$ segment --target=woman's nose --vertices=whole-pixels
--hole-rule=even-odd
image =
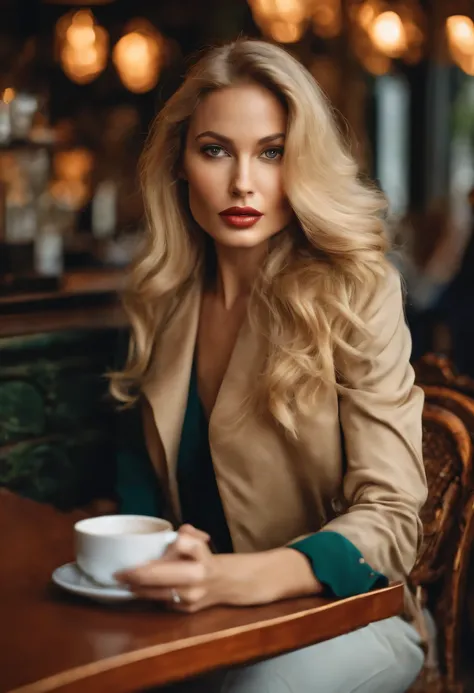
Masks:
[[[230,191],[233,196],[243,197],[254,194],[254,186],[252,178],[251,162],[247,160],[237,160],[233,170],[230,185]]]

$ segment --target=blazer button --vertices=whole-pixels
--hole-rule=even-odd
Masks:
[[[331,500],[331,504],[332,508],[335,513],[339,514],[343,512],[343,507],[342,503],[339,498],[336,497]]]

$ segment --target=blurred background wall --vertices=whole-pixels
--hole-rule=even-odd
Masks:
[[[472,233],[474,118],[474,5],[461,0],[159,0],[0,0],[0,482],[25,494],[69,507],[110,491],[116,438],[110,403],[106,404],[104,371],[114,364],[118,335],[125,322],[116,299],[123,282],[123,269],[132,257],[144,226],[137,177],[137,161],[151,121],[169,95],[178,87],[188,66],[200,51],[213,44],[242,36],[266,38],[283,46],[307,66],[331,100],[341,129],[361,167],[385,191],[390,203],[389,225],[397,246],[392,258],[403,274],[407,289],[407,316],[412,333],[414,361],[428,351],[444,351],[463,373],[474,376],[474,244]]]
[[[198,51],[211,44],[240,36],[264,37],[284,45],[310,69],[340,114],[341,127],[352,139],[354,152],[364,169],[377,180],[388,195],[396,218],[449,206],[460,224],[470,215],[468,197],[472,179],[472,129],[474,101],[474,27],[470,13],[472,4],[450,0],[177,0],[100,0],[78,3],[68,0],[0,0],[0,144],[5,215],[3,241],[27,243],[29,236],[43,236],[45,226],[61,228],[61,239],[68,247],[67,264],[73,262],[73,234],[82,233],[102,241],[136,229],[141,224],[141,206],[137,191],[134,166],[151,118],[179,84],[187,65]],[[49,238],[40,250],[38,264],[51,262],[54,242]],[[120,262],[109,247],[105,262]],[[421,253],[429,254],[429,240],[423,239]],[[13,153],[23,143],[21,155]]]

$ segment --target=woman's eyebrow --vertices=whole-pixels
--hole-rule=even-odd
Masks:
[[[201,133],[197,135],[195,139],[198,140],[205,137],[211,137],[213,138],[229,144],[233,144],[232,139],[214,131],[209,130]],[[286,133],[275,133],[264,137],[258,140],[258,144],[262,144],[270,142],[275,140],[284,138]]]

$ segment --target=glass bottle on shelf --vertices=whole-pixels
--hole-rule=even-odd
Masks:
[[[31,149],[27,148],[13,149],[0,151],[0,178],[4,192],[3,241],[1,269],[2,273],[18,277],[32,274],[34,270],[34,245],[37,228],[37,209],[38,199],[48,184],[50,169],[49,157],[46,151],[40,148]]]
[[[11,140],[11,117],[10,115],[11,107],[10,103],[14,96],[14,91],[10,87],[0,92],[0,147],[8,145]]]
[[[6,274],[7,269],[6,256],[6,186],[0,177],[0,282],[2,275]]]
[[[34,198],[21,179],[17,179],[7,190],[5,204],[5,238],[6,272],[15,275],[27,275],[33,271],[33,247],[37,224],[36,207]]]
[[[35,114],[38,108],[38,97],[32,93],[20,92],[15,95],[10,104],[11,136],[13,141],[22,142],[28,141]]]
[[[58,277],[63,273],[64,261],[64,237],[67,215],[59,207],[47,190],[38,200],[38,225],[34,249],[34,269],[36,274],[45,277]]]
[[[118,183],[114,180],[110,178],[101,181],[97,184],[92,198],[91,223],[92,235],[99,240],[104,240],[113,237],[117,228]]]

